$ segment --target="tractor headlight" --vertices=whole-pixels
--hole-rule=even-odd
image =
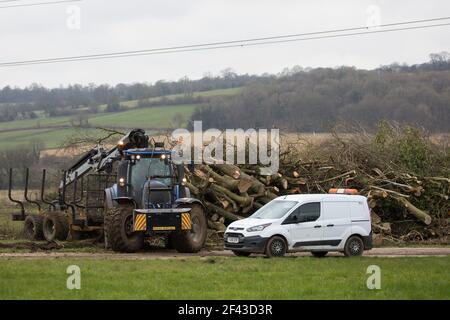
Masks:
[[[161,155],[161,160],[165,160],[166,159],[166,155],[164,154]]]
[[[185,179],[184,177],[182,180],[182,185],[185,185],[187,181],[186,177]]]
[[[120,187],[124,187],[125,185],[125,179],[124,178],[120,178],[119,181],[119,185]]]
[[[271,223],[267,223],[267,224],[260,225],[252,227],[246,229],[247,232],[252,232],[261,231],[265,229],[267,227],[271,225]]]

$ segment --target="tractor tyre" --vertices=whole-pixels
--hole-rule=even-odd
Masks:
[[[26,238],[30,240],[42,240],[44,239],[43,228],[43,221],[44,217],[42,215],[38,215],[32,214],[33,215],[28,215],[25,219],[24,224],[23,233],[25,237]]]
[[[133,207],[129,206],[120,206],[118,207],[109,209],[106,213],[104,222],[105,222],[104,228],[105,238],[105,246],[110,248],[114,251],[121,252],[125,252],[129,253],[138,251],[142,249],[144,245],[144,232],[133,232]]]
[[[67,216],[63,212],[56,211],[48,213],[44,218],[43,221],[43,233],[45,240],[49,241],[53,241],[57,240],[64,241],[67,239],[69,232],[69,222]]]
[[[190,204],[179,206],[185,208],[191,208],[190,217],[191,215],[191,230],[183,230],[178,232],[173,235],[173,243],[174,247],[178,252],[183,253],[195,253],[200,251],[204,246],[206,241],[207,233],[207,220],[202,206],[198,204]]]

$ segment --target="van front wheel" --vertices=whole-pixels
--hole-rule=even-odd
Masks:
[[[275,237],[270,238],[267,244],[265,252],[266,256],[271,257],[280,257],[284,256],[287,250],[287,246],[286,243],[283,238],[282,238],[278,236],[273,236]]]
[[[344,252],[345,256],[349,257],[354,256],[361,256],[364,250],[364,246],[363,242],[361,238],[357,236],[351,236],[347,241],[345,245]]]

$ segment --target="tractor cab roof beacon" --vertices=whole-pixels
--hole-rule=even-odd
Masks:
[[[372,246],[372,237],[370,211],[366,197],[359,195],[356,189],[333,189],[329,189],[329,194],[300,194],[283,196],[276,198],[258,210],[248,218],[231,223],[228,227],[224,236],[224,249],[233,251],[237,256],[247,256],[253,253],[262,253],[270,257],[275,256],[282,256],[289,252],[308,251],[317,257],[323,257],[329,252],[339,252],[348,257],[362,255],[364,250],[370,250]]]

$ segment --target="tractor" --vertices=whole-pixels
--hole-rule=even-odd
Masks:
[[[191,197],[189,190],[185,185],[184,165],[175,163],[172,159],[173,151],[165,148],[163,142],[150,141],[144,130],[136,129],[126,134],[114,147],[106,150],[99,145],[85,154],[63,174],[58,191],[58,197],[52,201],[47,200],[44,195],[46,170],[43,171],[40,195],[40,201],[31,200],[28,194],[28,168],[26,172],[24,199],[37,207],[37,213],[27,215],[23,202],[11,197],[13,169],[10,170],[9,199],[20,206],[22,212],[13,215],[13,220],[24,220],[24,233],[29,239],[50,241],[67,239],[69,235],[73,239],[79,239],[93,234],[102,235],[106,247],[119,252],[136,252],[143,248],[145,240],[157,236],[164,237],[167,245],[175,248],[178,252],[195,253],[204,247],[207,234],[207,222],[204,206],[200,200]]]

